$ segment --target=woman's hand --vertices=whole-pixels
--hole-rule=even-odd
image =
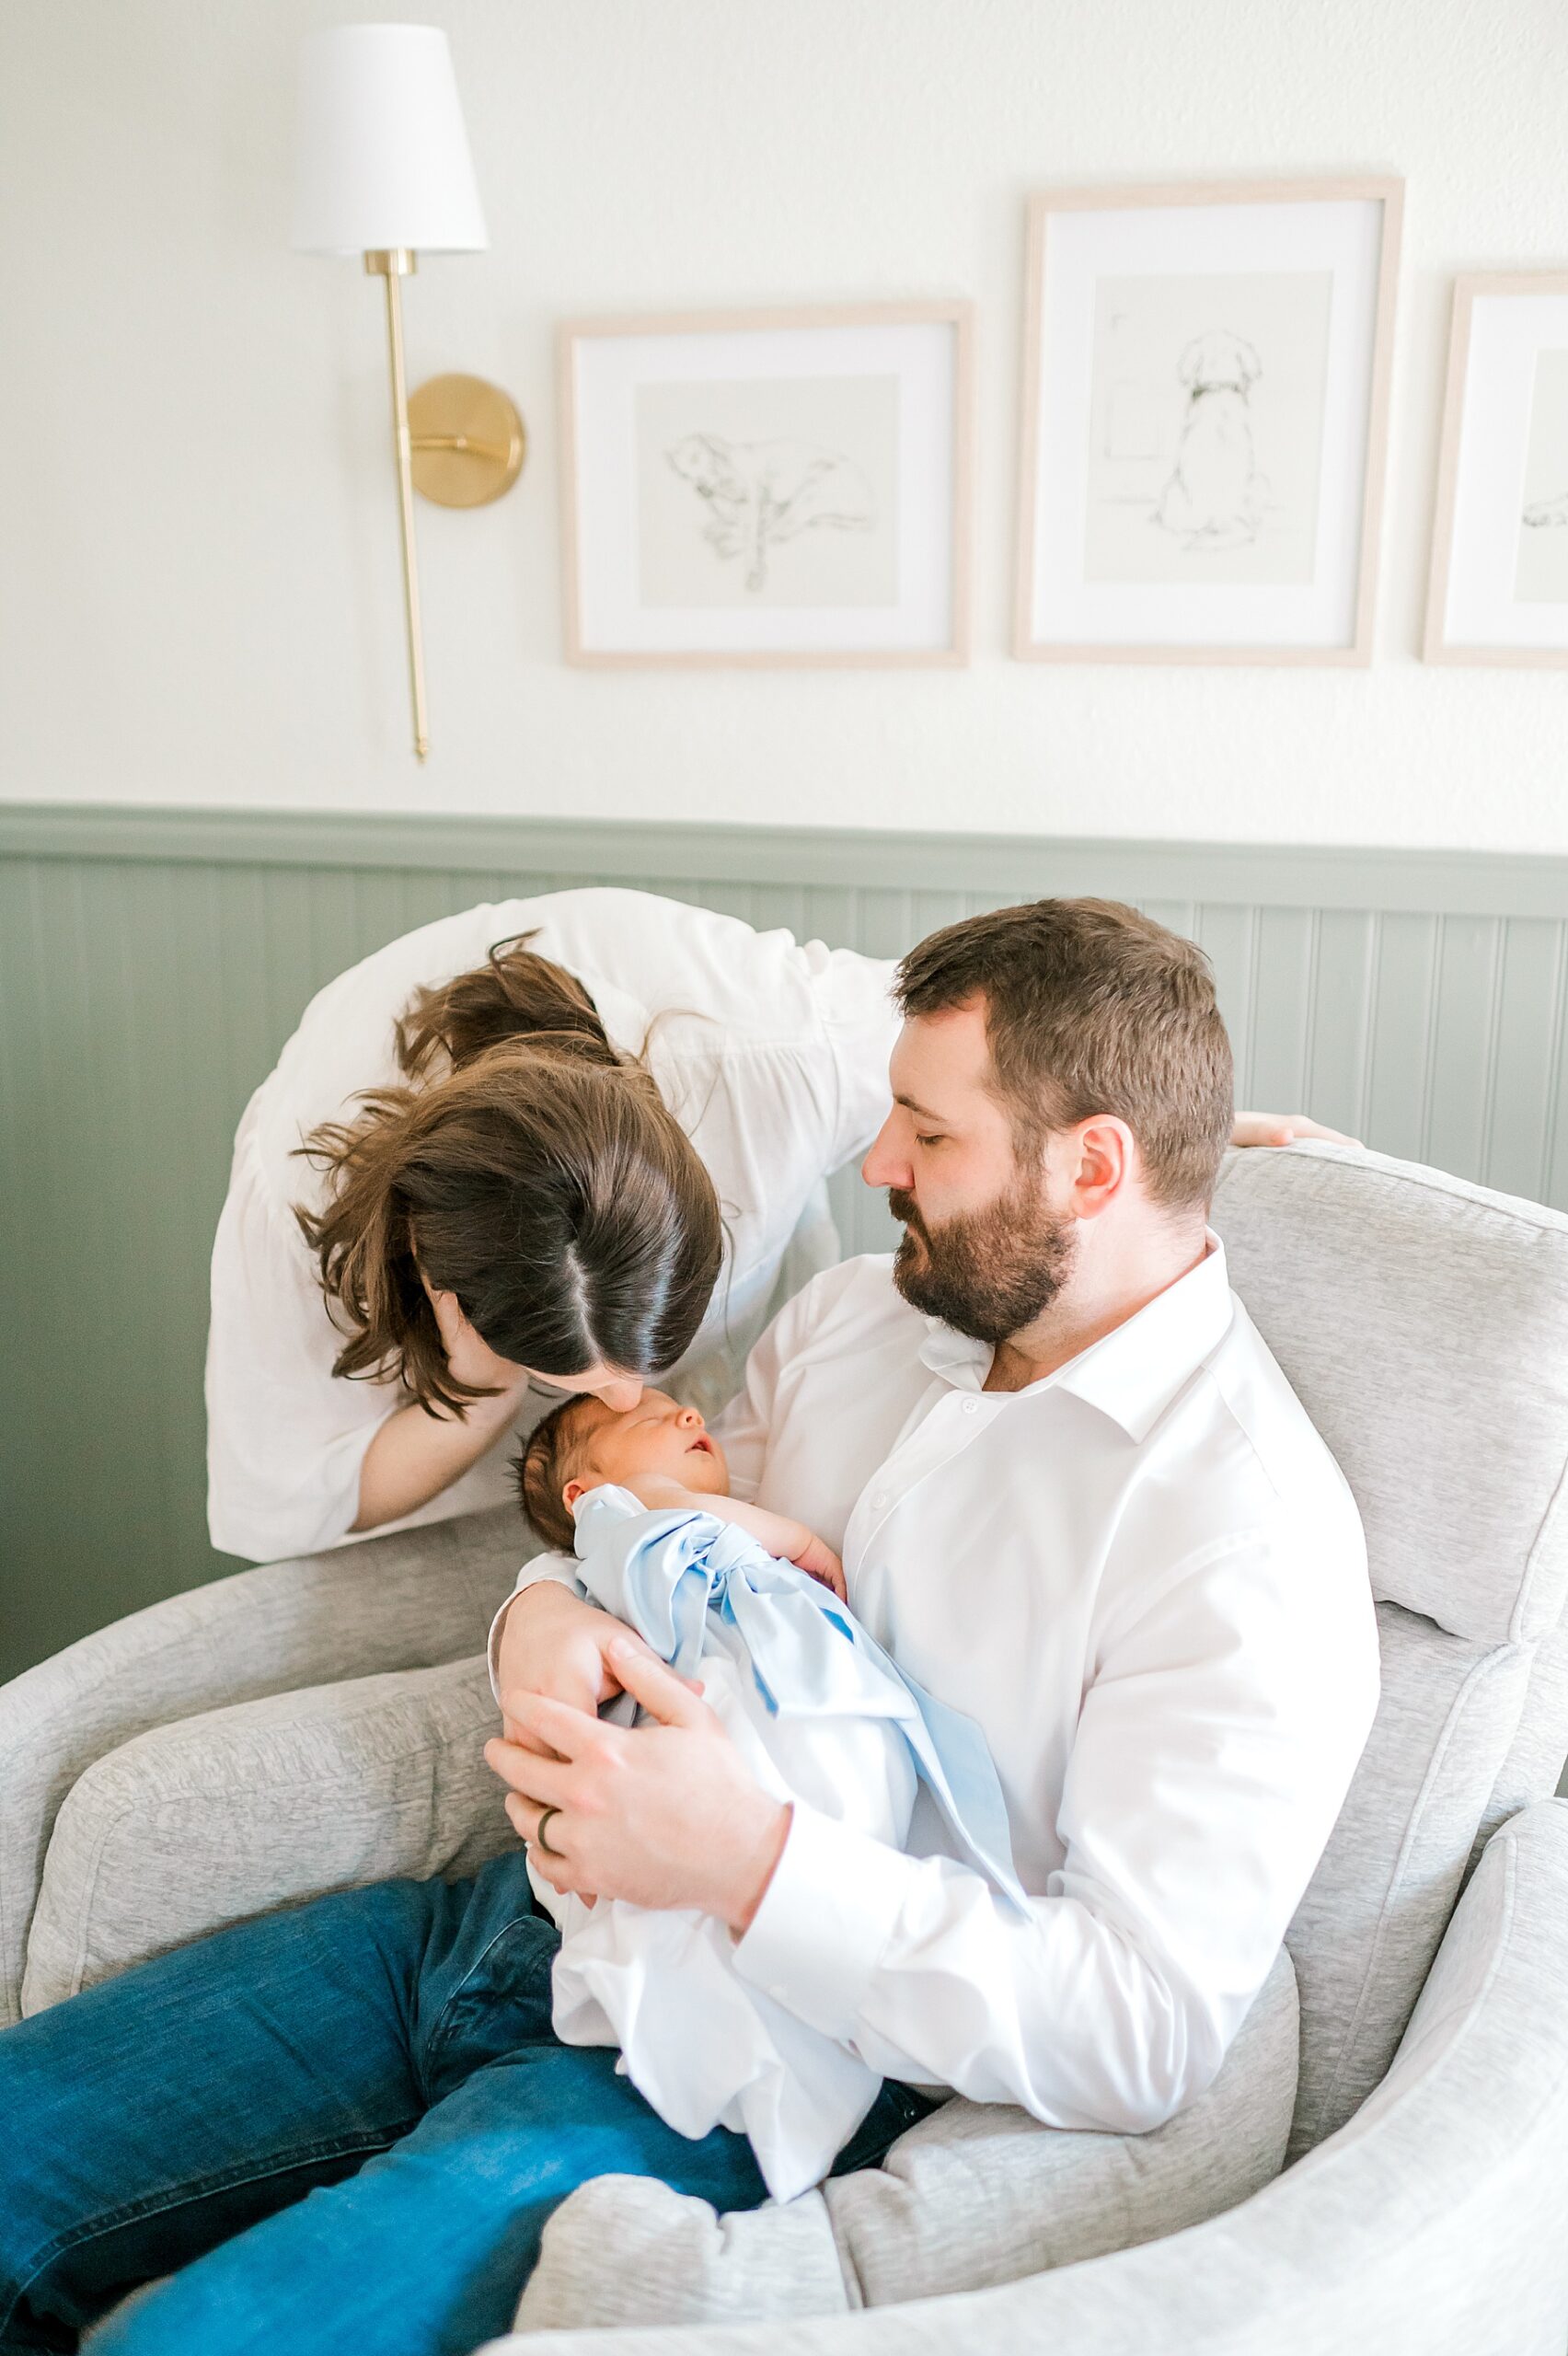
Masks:
[[[457,1382],[478,1389],[493,1389],[517,1398],[530,1380],[526,1370],[491,1352],[465,1315],[454,1293],[434,1289],[421,1271],[421,1278],[432,1309],[451,1373]]]
[[[1282,1115],[1239,1111],[1236,1113],[1231,1138],[1232,1145],[1239,1148],[1283,1147],[1298,1140],[1318,1139],[1358,1149],[1362,1141],[1316,1122],[1304,1114]]]

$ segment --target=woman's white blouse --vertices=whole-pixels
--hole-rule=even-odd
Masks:
[[[408,1401],[400,1384],[336,1379],[330,1369],[340,1344],[293,1207],[321,1202],[322,1178],[296,1151],[318,1123],[353,1117],[361,1092],[400,1082],[392,1026],[418,991],[482,964],[492,944],[519,934],[584,983],[616,1046],[641,1054],[714,1179],[729,1236],[725,1267],[698,1337],[680,1367],[684,1389],[716,1405],[729,1393],[769,1310],[786,1252],[827,1174],[866,1149],[887,1110],[887,1061],[895,1030],[889,963],[754,929],[730,917],[628,890],[586,889],[482,906],[418,930],[378,951],[319,991],[242,1117],[213,1252],[206,1380],[210,1537],[218,1550],[259,1561],[309,1552],[344,1541],[357,1514],[361,1465],[376,1427]],[[504,1436],[467,1474],[394,1529],[494,1505],[512,1495]],[[533,1399],[518,1420],[526,1429],[546,1403]]]

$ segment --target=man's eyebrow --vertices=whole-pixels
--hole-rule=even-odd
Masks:
[[[895,1094],[893,1101],[914,1114],[920,1118],[944,1125],[947,1117],[922,1105],[905,1094]]]

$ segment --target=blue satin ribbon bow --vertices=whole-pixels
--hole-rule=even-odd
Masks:
[[[576,1516],[579,1576],[596,1604],[631,1626],[679,1675],[692,1678],[698,1670],[709,1612],[732,1627],[744,1646],[758,1692],[771,1715],[879,1717],[894,1722],[907,1743],[914,1763],[967,1856],[1001,1894],[1027,1911],[1028,1902],[1013,1866],[1005,1803],[993,1761],[978,1726],[909,1679],[831,1592],[795,1565],[774,1558],[749,1534],[698,1509],[648,1510],[628,1492],[611,1485],[594,1490],[580,1501]]]

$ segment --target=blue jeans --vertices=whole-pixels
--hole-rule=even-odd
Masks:
[[[148,1964],[0,2033],[0,2350],[70,2350],[75,2337],[136,2285],[170,2275],[104,2327],[93,2356],[280,2356],[395,2348],[401,2356],[457,2356],[506,2329],[551,2211],[581,2182],[607,2171],[651,2176],[726,2211],[757,2206],[767,2195],[746,2140],[721,2129],[693,2142],[670,2130],[615,2067],[614,2050],[564,2047],[550,2027],[550,1969],[559,1934],[534,1905],[520,1852],[491,1863],[470,1883],[385,1883],[236,1927]],[[887,2085],[835,2172],[875,2161],[930,2102],[909,2087]]]

